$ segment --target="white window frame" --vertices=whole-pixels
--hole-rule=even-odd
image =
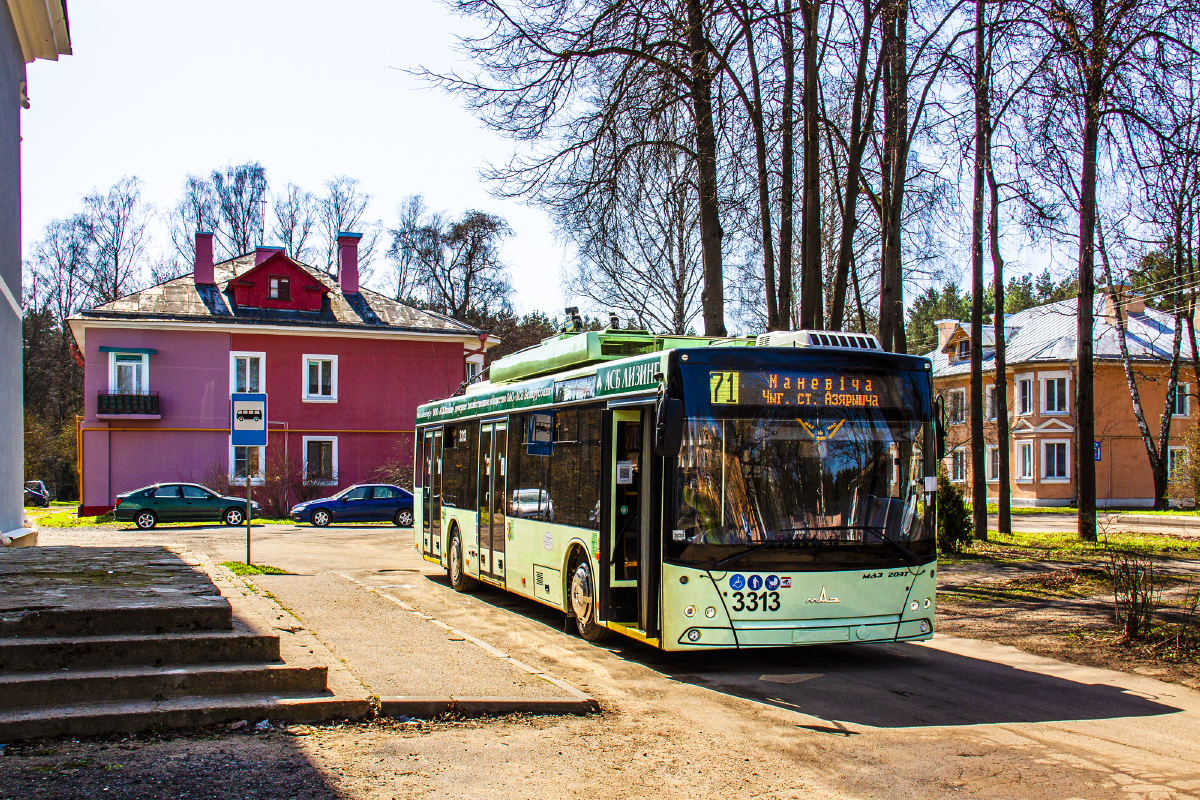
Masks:
[[[1018,471],[1016,479],[1017,483],[1031,483],[1035,481],[1036,472],[1035,453],[1034,442],[1030,441],[1021,441],[1017,443],[1017,461]],[[1029,453],[1026,465],[1025,453]],[[1027,465],[1029,470],[1024,470]]]
[[[1052,483],[1069,483],[1071,479],[1071,439],[1044,439],[1042,443],[1042,465],[1041,478],[1043,482]],[[1052,445],[1065,445],[1065,462],[1066,472],[1065,476],[1050,476],[1046,473],[1051,462],[1047,454],[1047,448]]]
[[[338,356],[321,354],[302,354],[301,387],[301,396],[302,402],[313,403],[338,403]],[[308,380],[309,364],[313,361],[331,361],[331,396],[309,394],[309,385]]]
[[[986,460],[985,467],[986,478],[987,482],[995,483],[999,481],[999,447],[996,445],[987,445],[985,453]],[[993,463],[995,463],[995,469],[993,469]],[[993,462],[994,457],[997,461]]]
[[[1055,372],[1038,372],[1038,381],[1040,385],[1041,393],[1040,411],[1043,416],[1068,416],[1071,412],[1071,381],[1069,371],[1057,371]],[[1058,410],[1049,410],[1047,406],[1048,393],[1046,387],[1049,381],[1063,380],[1064,391],[1063,395],[1064,409]]]
[[[119,352],[111,350],[108,354],[109,358],[108,383],[110,394],[118,394],[117,367],[117,356],[138,356],[141,360],[141,373],[142,379],[140,389],[136,394],[141,395],[149,395],[149,354],[132,351]]]
[[[320,435],[316,436],[302,436],[302,475],[305,482],[321,485],[337,485],[339,478],[338,436],[329,436]],[[308,444],[313,441],[320,442],[332,442],[332,479],[326,480],[309,481],[308,458]]]
[[[948,470],[950,483],[965,483],[967,470],[967,466],[966,451],[964,447],[959,447],[952,450],[948,456],[949,461]],[[961,461],[961,475],[955,478],[955,465],[956,457]]]
[[[1180,481],[1187,480],[1188,476],[1188,461],[1190,457],[1190,452],[1188,447],[1184,446],[1170,446],[1168,450],[1168,481]],[[1182,462],[1177,465],[1175,463],[1179,454],[1182,454]],[[1180,474],[1176,475],[1176,469],[1180,470]]]
[[[230,437],[228,444],[228,476],[231,486],[244,485],[246,478],[236,476],[236,453]],[[264,446],[251,446],[259,451],[258,456],[258,474],[251,474],[251,486],[262,486],[265,481],[265,464],[266,454]]]
[[[948,411],[952,414],[955,407],[953,398],[956,394],[961,398],[958,407],[962,409],[962,418],[956,419],[951,415],[948,421],[950,425],[960,425],[966,423],[968,417],[966,401],[966,389],[957,388],[955,389],[950,389],[947,394],[951,398]]]
[[[1190,417],[1190,384],[1180,382],[1176,384],[1176,394],[1175,401],[1172,405],[1172,416],[1177,419]],[[1183,404],[1183,413],[1178,413],[1179,398],[1182,398]]]
[[[229,390],[230,394],[236,393],[236,368],[237,358],[251,358],[256,357],[260,359],[259,389],[259,393],[265,393],[267,390],[266,379],[266,352],[244,351],[231,351],[230,356],[230,367]]]
[[[1035,399],[1034,388],[1036,384],[1034,378],[1033,374],[1016,375],[1016,393],[1015,397],[1017,408],[1016,416],[1030,416],[1034,413],[1035,407]],[[1028,385],[1029,389],[1029,403],[1027,408],[1022,408],[1022,385]]]
[[[999,388],[994,382],[993,384],[985,385],[984,390],[986,410],[987,413],[985,419],[988,421],[997,421],[997,408],[998,404],[996,401],[998,394]]]

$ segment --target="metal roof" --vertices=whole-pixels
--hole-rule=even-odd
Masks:
[[[1005,317],[1006,366],[1075,360],[1076,356],[1077,299],[1070,299],[1031,308]],[[1142,362],[1170,362],[1172,354],[1175,316],[1149,308],[1140,312],[1122,315],[1127,324],[1127,341],[1131,360]],[[1117,361],[1121,359],[1118,331],[1113,317],[1105,314],[1105,298],[1099,294],[1094,298],[1095,312],[1093,327],[1094,357],[1095,361]],[[951,361],[948,354],[939,348],[924,355],[932,361],[935,378],[970,373],[970,360]],[[982,367],[984,371],[994,370],[994,349],[985,349]],[[1191,360],[1191,348],[1186,334],[1181,344],[1180,359],[1185,363]],[[959,324],[968,331],[969,325]]]

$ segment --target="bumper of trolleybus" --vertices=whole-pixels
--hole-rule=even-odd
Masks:
[[[822,644],[886,643],[928,640],[933,637],[936,606],[936,562],[909,569],[857,570],[830,572],[709,571],[665,564],[663,570],[662,648],[669,650],[752,647],[777,647]],[[746,598],[752,587],[757,587],[757,609],[751,610]]]

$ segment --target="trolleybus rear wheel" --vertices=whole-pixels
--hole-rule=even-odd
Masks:
[[[614,633],[610,629],[599,624],[596,620],[595,586],[589,560],[586,555],[582,556],[576,555],[577,560],[571,572],[569,591],[570,609],[581,637],[590,642],[602,641],[613,637]]]
[[[451,534],[451,538],[448,556],[449,563],[448,572],[452,588],[461,593],[466,593],[474,590],[479,585],[476,580],[465,573],[462,551],[462,538],[457,527],[453,527]]]

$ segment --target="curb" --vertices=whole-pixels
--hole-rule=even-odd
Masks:
[[[390,696],[379,698],[379,714],[389,717],[405,716],[423,718],[430,718],[451,712],[464,717],[491,715],[498,716],[519,713],[546,715],[585,715],[599,711],[599,705],[593,698],[575,699],[545,699],[514,697],[449,697]]]

